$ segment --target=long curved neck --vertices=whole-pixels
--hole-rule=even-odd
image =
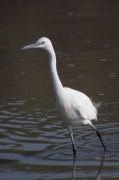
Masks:
[[[57,98],[61,98],[63,89],[63,87],[58,75],[56,65],[56,57],[53,47],[52,47],[47,50],[48,52],[49,60],[50,72],[53,85],[54,90],[56,97]]]

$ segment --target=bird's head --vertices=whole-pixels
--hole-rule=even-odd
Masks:
[[[36,43],[29,45],[26,46],[21,49],[28,49],[35,48],[39,48],[46,49],[46,50],[51,47],[52,47],[52,43],[51,42],[48,38],[44,37],[43,37],[39,39]]]

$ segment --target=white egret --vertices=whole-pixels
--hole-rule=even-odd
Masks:
[[[76,153],[76,149],[73,136],[72,127],[73,126],[86,125],[90,125],[96,132],[100,140],[105,151],[106,151],[106,148],[104,144],[100,134],[96,127],[92,124],[91,120],[97,120],[97,107],[90,99],[90,98],[83,93],[72,89],[71,88],[63,87],[58,75],[56,65],[56,55],[51,42],[48,38],[44,37],[42,37],[35,43],[24,47],[21,49],[40,48],[44,49],[47,51],[49,58],[49,64],[51,77],[55,95],[56,99],[56,109],[59,116],[65,123],[67,126],[71,136],[71,138],[74,156]]]

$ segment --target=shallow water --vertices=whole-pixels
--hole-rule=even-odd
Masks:
[[[98,178],[112,180],[119,179],[119,122],[118,118],[119,114],[119,88],[118,84],[119,80],[119,53],[118,49],[119,43],[119,27],[118,23],[119,11],[119,1],[113,1],[98,2],[92,1],[60,1],[56,0],[46,1],[7,1],[1,2],[0,11],[1,15],[0,22],[1,26],[0,31],[0,37],[1,41],[0,46],[0,95],[0,179],[21,179],[76,179],[89,180]],[[42,50],[36,49],[34,50],[20,51],[23,46],[33,43],[43,35],[51,39],[57,56],[57,66],[59,75],[63,85],[69,87],[82,91],[90,97],[96,102],[102,101],[102,105],[99,109],[98,121],[92,123],[97,127],[101,134],[108,150],[104,156],[101,143],[92,128],[88,126],[81,126],[73,129],[77,151],[76,159],[73,158],[70,136],[68,131],[64,124],[58,117],[55,108],[55,99],[49,74],[48,62],[46,53]]]

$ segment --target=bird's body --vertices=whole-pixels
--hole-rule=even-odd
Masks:
[[[67,126],[71,135],[71,137],[73,149],[74,154],[76,154],[76,150],[75,148],[72,130],[72,126],[86,125],[90,125],[94,128],[98,135],[105,150],[107,150],[106,149],[103,142],[101,137],[98,131],[94,126],[91,121],[92,120],[97,120],[97,109],[95,105],[93,103],[88,96],[81,92],[74,90],[70,88],[63,87],[58,75],[56,65],[56,57],[51,41],[47,38],[43,38],[45,37],[41,38],[34,44],[26,46],[23,48],[21,49],[37,48],[41,48],[46,50],[48,54],[49,58],[49,62],[51,78],[52,79],[53,87],[56,99],[56,109],[59,116],[65,123]]]
[[[63,96],[59,99],[61,100],[56,100],[56,109],[60,117],[65,121],[67,125],[72,126],[85,125],[90,123],[90,119],[91,120],[97,119],[97,110],[96,108],[91,101],[84,93],[68,88],[63,88]]]

